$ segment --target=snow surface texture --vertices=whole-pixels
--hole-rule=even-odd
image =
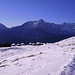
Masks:
[[[46,44],[39,46],[33,46],[29,45],[23,46],[17,46],[6,48],[0,48],[0,75],[75,75],[75,56],[74,58],[75,52],[75,37],[71,37],[73,38],[69,38],[62,41],[50,44]]]

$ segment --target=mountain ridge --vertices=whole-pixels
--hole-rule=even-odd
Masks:
[[[41,19],[37,21],[30,21],[26,22],[23,24],[19,26],[14,27],[6,29],[1,31],[0,34],[1,35],[0,38],[0,42],[3,43],[7,42],[14,43],[12,42],[16,43],[20,43],[22,42],[26,43],[33,42],[38,42],[36,41],[41,42],[56,42],[61,40],[75,35],[75,23],[64,23],[60,25],[61,24],[57,24],[46,22],[42,19]]]
[[[0,23],[0,31],[6,29],[8,28],[4,25],[5,24]]]

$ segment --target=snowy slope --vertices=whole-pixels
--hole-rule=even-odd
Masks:
[[[72,60],[75,54],[75,37],[71,37],[73,38],[69,38],[62,41],[51,44],[47,44],[39,46],[32,46],[28,45],[24,46],[19,46],[18,48],[18,46],[6,48],[0,48],[0,75],[71,75],[67,73],[68,74],[61,74],[61,72],[64,72],[64,66],[67,66],[70,62],[74,61]],[[68,73],[67,69],[66,70]]]
[[[65,65],[64,70],[63,69],[60,73],[60,75],[75,75],[75,55],[73,59],[66,67]]]

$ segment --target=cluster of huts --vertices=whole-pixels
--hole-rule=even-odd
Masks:
[[[32,43],[30,42],[28,45],[34,45],[32,46],[38,45],[42,45],[47,43],[38,42],[34,43]],[[21,43],[17,43],[19,44],[12,43],[11,47],[12,46],[22,46],[27,44]]]

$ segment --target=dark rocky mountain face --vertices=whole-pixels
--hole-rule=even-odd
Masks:
[[[23,42],[27,44],[27,43],[32,42],[38,42],[36,41],[43,42],[54,42],[67,38],[75,35],[75,24],[73,23],[64,23],[60,25],[61,24],[57,24],[46,22],[41,19],[37,21],[29,21],[20,26],[15,27],[11,28],[1,31],[0,32],[0,42],[3,43],[10,42],[11,43],[15,42],[13,43],[19,43]]]
[[[0,31],[5,29],[8,28],[4,25],[0,23]]]

